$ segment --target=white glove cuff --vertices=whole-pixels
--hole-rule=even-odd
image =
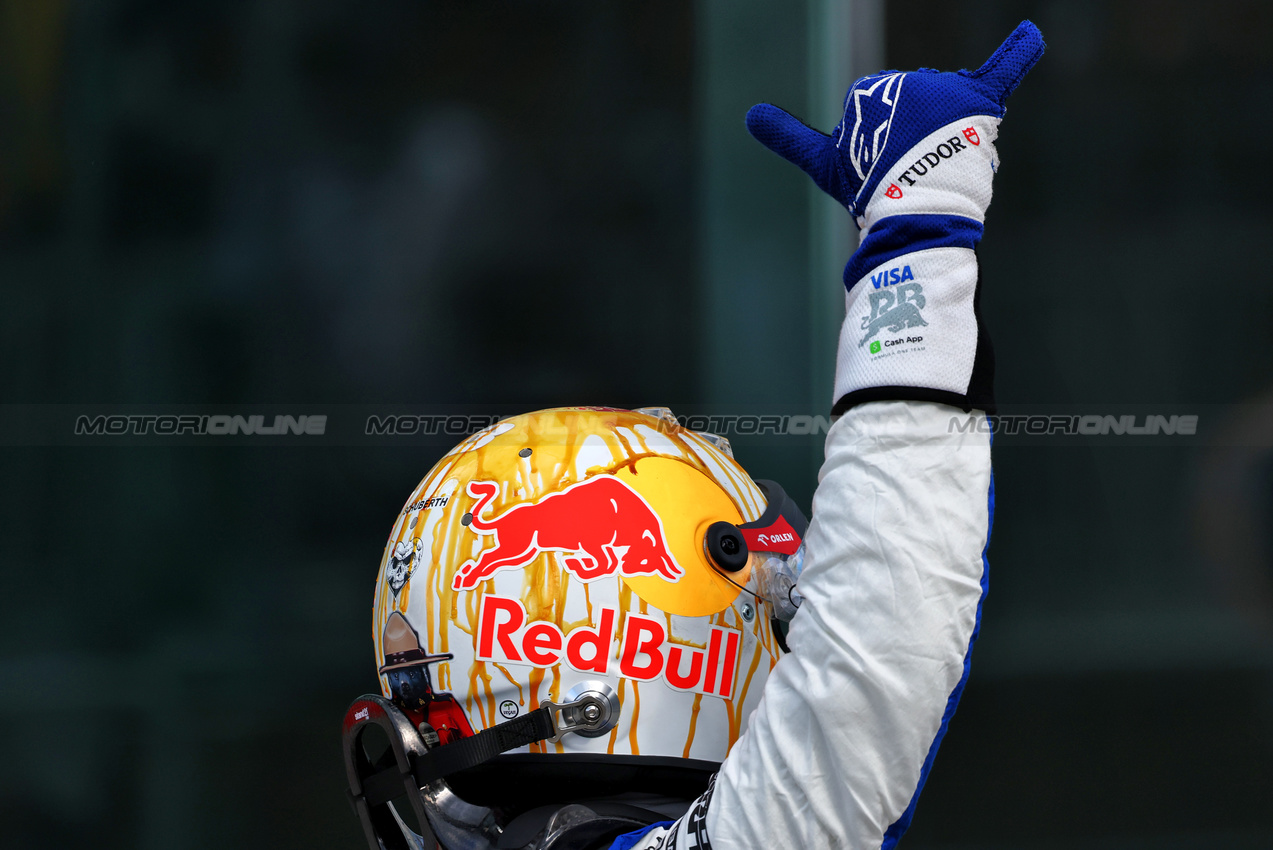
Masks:
[[[979,328],[974,306],[978,269],[975,251],[961,247],[938,247],[903,255],[872,270],[853,285],[846,293],[846,318],[841,332],[837,362],[834,400],[841,400],[853,393],[874,389],[881,397],[923,397],[925,393],[889,392],[893,388],[918,388],[937,392],[931,399],[949,401],[968,396],[977,354]]]

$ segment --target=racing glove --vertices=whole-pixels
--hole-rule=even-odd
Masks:
[[[1045,50],[1041,34],[1034,24],[1025,20],[978,70],[941,73],[930,68],[911,72],[888,71],[856,80],[845,96],[842,120],[829,136],[815,130],[773,104],[756,104],[747,115],[747,129],[759,142],[805,171],[821,189],[845,206],[862,232],[861,244],[845,267],[846,315],[839,342],[833,414],[870,400],[921,400],[993,411],[993,352],[979,313],[979,282],[975,249],[981,238],[998,159],[994,145],[1007,98]]]

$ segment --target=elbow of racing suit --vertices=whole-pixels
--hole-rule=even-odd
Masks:
[[[987,579],[985,552],[993,506],[989,436],[984,413],[963,414],[956,408],[932,402],[874,402],[852,408],[831,428],[808,535],[806,561],[798,586],[805,599],[790,626],[789,653],[778,662],[747,728],[726,759],[711,788],[676,823],[649,831],[635,848],[889,847],[907,826],[918,794],[966,679]]]

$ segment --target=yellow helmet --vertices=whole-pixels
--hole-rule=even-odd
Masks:
[[[386,543],[375,593],[373,631],[382,697],[355,702],[346,718],[347,733],[378,710],[400,711],[438,756],[453,753],[444,786],[468,804],[516,810],[634,787],[632,767],[640,767],[647,792],[695,797],[737,739],[782,649],[776,618],[794,609],[792,561],[805,530],[804,518],[776,484],[753,481],[733,459],[728,442],[684,429],[666,409],[563,408],[515,416],[468,437],[435,464],[408,499]],[[472,743],[488,729],[500,733],[498,757]],[[359,794],[356,766],[351,768],[351,791]],[[521,737],[504,735],[520,721]]]

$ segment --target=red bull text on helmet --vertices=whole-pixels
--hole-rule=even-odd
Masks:
[[[488,594],[482,600],[476,656],[479,660],[549,668],[563,662],[582,673],[610,674],[617,610],[602,606],[597,627],[579,626],[566,633],[555,623],[541,620],[527,623],[527,611],[519,600]],[[674,689],[732,699],[742,635],[738,630],[712,625],[706,649],[671,641],[663,620],[629,611],[625,619],[617,665],[620,676],[639,681],[662,680]]]

